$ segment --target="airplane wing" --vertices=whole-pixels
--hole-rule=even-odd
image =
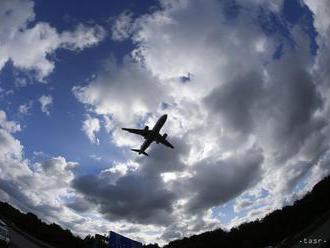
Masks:
[[[122,128],[122,130],[128,131],[128,132],[140,135],[144,137],[147,137],[151,131],[150,130],[140,129],[123,128]]]
[[[165,138],[162,137],[159,141],[159,143],[160,143],[173,149],[174,149],[174,146],[168,142]]]

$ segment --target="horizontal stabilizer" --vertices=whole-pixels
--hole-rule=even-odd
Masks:
[[[142,151],[139,149],[130,149],[133,151],[138,153],[139,155],[142,154],[146,156],[149,156],[146,152]]]

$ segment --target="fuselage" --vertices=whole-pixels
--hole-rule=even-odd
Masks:
[[[161,116],[156,123],[152,129],[150,133],[150,136],[146,137],[145,136],[145,140],[143,143],[140,148],[140,150],[144,152],[150,145],[153,141],[155,141],[160,134],[159,135],[160,130],[163,126],[167,119],[167,115],[166,114],[162,116]]]
[[[152,130],[153,131],[157,133],[159,133],[160,130],[163,126],[167,119],[167,115],[166,114],[162,116],[158,119],[158,120],[154,126]]]

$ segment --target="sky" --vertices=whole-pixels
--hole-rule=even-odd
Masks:
[[[218,228],[229,229],[242,223],[260,218],[301,198],[318,182],[330,173],[329,127],[330,107],[330,78],[328,66],[330,62],[330,0],[231,0],[93,1],[81,1],[1,0],[0,8],[0,199],[26,212],[32,212],[48,223],[55,222],[81,236],[97,233],[104,234],[111,230],[146,243],[153,242],[164,244],[172,240]],[[168,119],[162,130],[174,146],[174,150],[155,144],[148,149],[149,157],[139,156],[129,150],[141,146],[142,138],[122,131],[121,127],[143,128],[147,124],[150,128],[162,114],[168,114]]]

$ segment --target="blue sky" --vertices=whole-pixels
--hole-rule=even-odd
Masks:
[[[0,200],[9,202],[25,211],[33,211],[46,221],[55,221],[81,235],[113,230],[143,241],[164,243],[170,240],[219,227],[229,228],[243,222],[258,218],[299,198],[328,173],[329,107],[328,93],[329,84],[327,72],[329,27],[330,23],[327,13],[326,0],[316,4],[309,0],[237,1],[112,1],[48,1],[16,0],[0,2],[0,28],[0,169],[4,172],[0,180]],[[163,131],[176,148],[173,152],[155,144],[149,149],[150,157],[139,157],[129,151],[141,145],[142,139],[120,131],[121,127],[136,127],[151,126],[165,112],[169,117]]]
[[[103,138],[104,146],[96,147],[87,140],[81,129],[81,123],[85,115],[84,107],[77,102],[73,95],[71,90],[74,85],[83,84],[99,71],[110,55],[120,59],[132,49],[132,44],[128,42],[119,43],[114,41],[108,36],[96,46],[79,52],[60,50],[50,55],[56,63],[56,70],[46,78],[48,84],[38,84],[35,79],[19,71],[9,61],[1,73],[2,89],[7,90],[16,90],[15,94],[9,96],[5,99],[2,99],[9,117],[24,119],[21,123],[25,125],[24,132],[19,133],[17,137],[25,144],[25,153],[28,158],[33,158],[33,152],[40,151],[50,156],[61,154],[73,161],[78,161],[89,169],[90,163],[98,163],[89,159],[89,155],[96,155],[104,157],[120,157],[120,151],[111,145],[109,138]],[[147,4],[142,2],[137,5],[129,1],[120,1],[112,3],[101,1],[95,5],[90,5],[87,1],[79,3],[79,8],[77,8],[77,1],[68,2],[62,1],[47,4],[43,1],[36,1],[34,7],[36,18],[30,25],[39,22],[46,22],[60,31],[73,29],[80,22],[86,23],[90,22],[104,25],[105,29],[111,30],[111,21],[122,12],[129,9],[138,15],[145,13],[153,5],[151,0]],[[44,94],[53,96],[54,100],[51,116],[44,115],[36,104],[32,105],[31,114],[22,117],[17,114],[17,107]],[[14,84],[16,74],[31,81],[32,86],[17,88]]]

